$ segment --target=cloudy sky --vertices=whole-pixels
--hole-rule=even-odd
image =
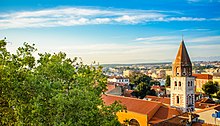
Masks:
[[[192,60],[200,59],[209,60],[219,60],[220,54],[220,0],[151,0],[65,0],[1,0],[0,9],[0,39],[7,37],[9,51],[14,52],[17,47],[21,46],[23,42],[35,43],[39,52],[50,52],[50,53],[62,51],[67,53],[68,57],[81,57],[85,63],[89,64],[95,61],[101,63],[136,63],[153,62],[172,61],[175,57],[179,45],[183,35],[187,48]]]

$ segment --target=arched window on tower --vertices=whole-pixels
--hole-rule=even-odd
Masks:
[[[176,96],[176,100],[177,102],[175,103],[179,104],[179,96]]]
[[[193,104],[192,103],[192,101],[191,96],[188,96],[189,105]]]
[[[191,76],[191,71],[192,71],[190,67],[188,70],[189,76]]]
[[[175,81],[175,86],[177,86],[177,81]]]
[[[193,82],[191,80],[191,86],[193,86]]]
[[[183,72],[182,75],[185,76],[186,74],[186,68],[183,68]]]
[[[179,76],[179,67],[176,67],[176,76]]]
[[[190,81],[188,81],[188,88],[190,85]]]
[[[181,86],[181,82],[179,80],[179,86]]]

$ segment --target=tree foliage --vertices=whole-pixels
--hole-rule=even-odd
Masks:
[[[218,90],[216,94],[216,98],[220,100],[220,90]]]
[[[166,87],[170,86],[171,80],[170,79],[170,75],[167,75],[166,78],[165,85]]]
[[[148,76],[144,74],[140,73],[133,73],[129,78],[131,82],[132,83],[136,85],[137,85],[135,90],[133,94],[138,98],[144,99],[143,98],[147,95],[156,95],[156,92],[155,91],[151,89],[151,87],[153,83],[151,83],[152,81],[151,77]]]
[[[151,79],[152,81],[151,77],[148,76],[144,74],[140,73],[135,73],[135,72],[131,74],[129,78],[130,82],[136,85],[137,85],[142,82],[149,84],[150,84]]]
[[[36,50],[35,46],[24,43],[23,47],[19,47],[15,55],[7,51],[5,40],[0,40],[0,125],[74,125],[119,125],[116,114],[118,111],[124,108],[117,102],[109,106],[105,106],[101,98],[102,93],[106,90],[106,79],[102,72],[102,68],[99,66],[97,67],[85,65],[81,62],[77,62],[77,58],[71,59],[66,57],[66,54],[61,52],[56,54],[48,54],[50,53],[39,54],[40,58],[37,61],[33,55]]]
[[[160,86],[161,85],[159,81],[155,80],[151,80],[150,83],[150,85],[156,85]]]
[[[202,90],[208,95],[209,95],[210,98],[211,96],[211,95],[217,92],[218,90],[218,83],[216,82],[213,83],[212,81],[209,81],[202,86]]]

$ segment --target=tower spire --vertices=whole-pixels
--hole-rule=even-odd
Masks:
[[[191,76],[192,72],[192,64],[186,48],[184,41],[182,39],[182,43],[181,41],[176,57],[176,58],[173,63],[173,73],[174,76]],[[176,70],[174,70],[174,69],[178,69],[178,71]]]

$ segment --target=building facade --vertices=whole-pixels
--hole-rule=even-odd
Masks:
[[[213,76],[208,74],[193,74],[193,75],[195,78],[195,84],[196,92],[203,92],[202,87],[203,85],[209,81],[212,81],[213,80]]]
[[[106,80],[109,82],[120,83],[124,84],[129,85],[129,78],[127,78],[120,76],[111,76]]]
[[[192,64],[189,57],[188,53],[183,40],[182,39],[178,52],[174,61],[172,65],[172,69],[171,86],[171,106],[179,108],[184,112],[194,111],[195,107],[195,103],[194,82],[195,78],[192,75]]]

